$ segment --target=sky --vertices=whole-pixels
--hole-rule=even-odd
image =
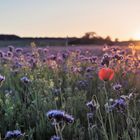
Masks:
[[[108,34],[112,39],[119,38],[119,40],[140,39],[140,0],[0,0],[0,34],[15,34],[24,37],[64,37],[68,36],[71,37],[73,36],[80,37],[84,35],[84,33],[92,31],[96,32],[98,36],[106,37]]]

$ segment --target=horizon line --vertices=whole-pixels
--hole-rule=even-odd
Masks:
[[[75,36],[77,35],[71,36],[68,35],[64,36],[32,36],[20,35],[12,33],[0,33],[0,35],[14,35],[21,38],[82,38],[83,36],[84,35],[80,36]],[[97,36],[103,38],[104,39],[109,36],[113,42],[114,41],[116,40],[114,39],[118,39],[119,42],[128,41],[140,41],[139,39],[130,38],[128,39],[122,39],[115,37],[113,40],[112,37],[109,35],[108,35],[105,37],[102,36],[97,34]],[[86,33],[88,33],[87,31]]]

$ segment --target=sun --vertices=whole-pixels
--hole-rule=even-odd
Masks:
[[[134,36],[135,41],[136,40],[140,40],[140,33],[136,33]]]

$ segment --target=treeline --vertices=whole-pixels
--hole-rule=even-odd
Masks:
[[[0,36],[0,40],[4,41],[17,40],[21,39],[19,36],[15,35],[5,35],[1,34]]]
[[[3,41],[7,41],[14,40],[12,41],[21,40],[29,40],[33,39],[38,40],[45,40],[43,39],[50,40],[65,40],[65,38],[57,37],[59,38],[51,37],[22,37],[15,35],[14,35],[0,34],[0,40]]]
[[[114,41],[112,41],[110,36],[108,36],[105,38],[102,37],[97,35],[95,32],[86,32],[84,36],[80,38],[76,38],[70,41],[69,44],[73,45],[72,44],[78,45],[76,44],[95,44],[99,45],[106,44],[111,45],[115,43],[113,42],[118,42],[118,39],[117,39]]]
[[[88,32],[87,34],[86,32],[84,36],[80,38],[74,37],[69,37],[63,38],[57,37],[59,38],[51,37],[35,37],[37,38],[29,37],[22,37],[15,35],[7,35],[1,34],[0,37],[0,41],[11,41],[24,40],[22,41],[27,40],[39,40],[54,41],[62,41],[67,43],[65,44],[72,45],[77,45],[82,44],[80,45],[84,44],[82,45],[87,44],[99,44],[99,45],[103,44],[107,43],[105,44],[111,44],[109,45],[113,44],[113,42],[109,36],[108,36],[105,38],[103,38],[99,36],[97,36],[95,32]]]
[[[55,42],[56,46],[58,42],[58,44],[69,45],[93,45],[91,44],[100,45],[106,44],[109,45],[128,45],[126,44],[132,43],[136,44],[140,43],[140,41],[119,41],[117,38],[113,41],[110,36],[108,36],[104,38],[100,36],[99,36],[94,32],[88,32],[86,33],[81,37],[80,38],[76,37],[64,37],[66,38],[58,37],[22,37],[15,35],[8,35],[0,34],[0,41],[5,41],[3,42],[10,41],[30,41],[28,42],[32,41],[43,42],[43,41],[48,42],[48,45],[54,42]]]

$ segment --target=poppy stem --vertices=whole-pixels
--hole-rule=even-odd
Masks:
[[[108,117],[109,123],[111,135],[111,139],[113,140],[113,134],[112,127],[111,118],[111,114],[109,112]],[[104,80],[104,87],[106,98],[106,102],[108,102],[108,95],[106,87],[106,82]]]
[[[106,87],[106,82],[104,80],[104,89],[106,98],[106,102],[108,102],[108,95]]]

